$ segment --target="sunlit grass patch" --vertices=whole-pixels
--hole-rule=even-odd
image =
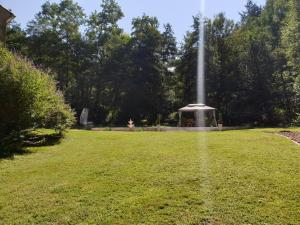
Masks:
[[[98,132],[73,130],[68,132],[60,144],[49,146],[30,148],[32,154],[16,156],[14,160],[0,160],[0,224],[134,224],[279,224],[299,224],[300,156],[300,147],[287,139],[262,130],[254,130],[200,133],[188,132]]]

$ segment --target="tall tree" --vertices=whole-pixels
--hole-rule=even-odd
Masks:
[[[288,13],[286,17],[284,26],[282,28],[282,42],[281,40],[282,48],[286,61],[286,65],[282,74],[284,78],[285,83],[285,87],[286,95],[289,94],[289,98],[287,102],[286,101],[287,106],[288,116],[290,118],[296,116],[295,109],[300,109],[300,104],[299,93],[294,93],[300,90],[297,89],[300,75],[300,41],[299,43],[300,37],[300,2],[295,0],[289,0],[288,3]]]
[[[168,117],[170,112],[176,111],[179,106],[178,101],[179,100],[177,90],[178,75],[175,70],[175,65],[177,54],[177,45],[176,40],[172,26],[168,23],[164,25],[164,30],[161,36],[161,49],[162,47],[161,57],[163,69],[162,74],[162,85],[163,91],[162,89],[163,94],[162,99],[164,100],[162,109],[161,113],[163,116],[163,118]]]
[[[179,75],[180,85],[179,89],[181,93],[182,105],[191,103],[196,102],[196,88],[197,66],[197,59],[199,27],[199,16],[193,18],[193,22],[192,31],[187,33],[184,38],[184,42],[180,50],[179,57],[181,58],[177,61],[176,70]]]
[[[162,107],[162,79],[161,42],[161,35],[158,29],[159,25],[157,18],[144,15],[141,17],[135,18],[132,23],[133,27],[131,46],[131,59],[133,64],[133,68],[130,77],[132,84],[130,88],[127,101],[128,107],[127,106],[128,114],[131,110],[131,115],[139,121],[145,119],[151,122],[155,121],[157,116],[160,112]]]
[[[101,110],[106,111],[109,115],[106,119],[107,122],[112,122],[112,117],[116,117],[111,115],[115,115],[117,110],[111,110],[109,105],[107,107],[104,100],[115,90],[110,89],[109,94],[107,91],[106,84],[110,82],[110,78],[114,77],[115,73],[114,68],[110,67],[112,58],[116,49],[120,47],[121,42],[125,40],[122,33],[122,29],[120,29],[117,23],[124,16],[122,11],[120,7],[115,0],[103,0],[101,6],[101,11],[99,12],[96,11],[91,14],[88,21],[87,36],[91,51],[90,54],[92,64],[91,70],[93,83],[95,91],[94,96],[94,100],[93,105],[89,106],[96,112]],[[126,40],[124,44],[126,45]]]
[[[231,43],[229,43],[228,38],[232,35],[235,30],[235,23],[231,20],[227,19],[223,13],[219,13],[212,21],[207,21],[206,36],[206,73],[207,95],[207,103],[213,105],[219,109],[219,112],[223,114],[223,118],[226,123],[230,109],[229,109],[237,83],[236,75],[232,65],[233,64],[231,52]]]
[[[57,75],[58,84],[60,89],[64,91],[68,101],[71,101],[72,96],[71,89],[73,88],[75,81],[75,75],[78,71],[78,59],[77,55],[78,53],[76,47],[81,40],[81,35],[79,29],[84,22],[84,16],[83,9],[76,3],[71,0],[62,0],[59,4],[47,2],[42,5],[42,11],[37,14],[34,20],[29,23],[27,32],[30,36],[29,43],[29,56],[33,59],[35,63],[39,64],[45,67],[51,68]]]

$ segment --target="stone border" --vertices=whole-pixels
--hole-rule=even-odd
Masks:
[[[297,145],[300,145],[300,132],[286,131],[281,131],[276,134],[280,136],[288,139]]]

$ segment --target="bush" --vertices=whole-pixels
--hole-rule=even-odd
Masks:
[[[9,136],[29,129],[44,128],[52,128],[61,131],[72,125],[74,122],[74,115],[69,106],[64,103],[64,98],[56,89],[55,81],[47,74],[37,69],[29,62],[11,53],[2,46],[0,46],[0,141]]]

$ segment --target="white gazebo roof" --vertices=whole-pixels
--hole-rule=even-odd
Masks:
[[[180,112],[188,112],[203,111],[213,111],[216,109],[211,107],[210,107],[200,103],[201,104],[190,104],[184,107],[179,109]]]

